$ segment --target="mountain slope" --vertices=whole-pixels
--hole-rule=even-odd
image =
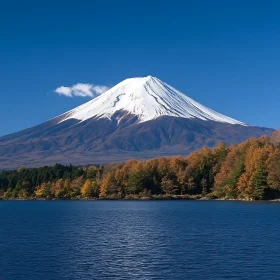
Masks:
[[[29,129],[0,138],[0,168],[15,168],[22,165],[31,166],[38,166],[46,164],[53,164],[57,162],[78,164],[101,163],[126,160],[132,158],[145,159],[165,155],[186,155],[192,151],[205,145],[212,147],[219,142],[223,142],[227,144],[240,142],[251,136],[258,137],[262,135],[270,135],[274,129],[253,127],[225,116],[203,106],[166,84],[155,78],[149,76],[144,78],[127,79],[100,96],[74,109],[47,122]]]

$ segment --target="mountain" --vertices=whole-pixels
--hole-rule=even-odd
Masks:
[[[90,101],[49,121],[29,129],[0,138],[0,168],[15,168],[22,165],[31,166],[38,166],[46,164],[53,164],[57,162],[78,164],[101,163],[126,160],[131,158],[144,159],[166,155],[185,155],[205,145],[211,147],[220,142],[229,143],[238,143],[249,137],[258,137],[262,135],[271,135],[273,129],[250,126],[241,122],[216,112],[198,103],[169,85],[154,77],[148,76],[147,77],[126,79],[101,95]]]
[[[76,119],[82,121],[94,118],[98,119],[106,117],[106,118],[111,119],[114,114],[119,111],[125,111],[132,115],[137,116],[138,122],[143,122],[152,120],[162,116],[167,116],[187,118],[196,118],[204,120],[209,120],[226,123],[244,125],[243,123],[230,118],[216,112],[198,103],[169,85],[152,76],[148,76],[143,78],[135,78],[127,79],[118,84],[100,96],[87,103],[72,110],[62,116],[60,122],[71,119]]]

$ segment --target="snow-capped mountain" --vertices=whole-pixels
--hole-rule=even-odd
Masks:
[[[61,120],[61,122],[70,119],[75,119],[83,121],[93,118],[97,119],[106,117],[110,119],[118,111],[126,111],[129,113],[138,117],[139,122],[143,122],[152,120],[162,116],[169,116],[187,118],[189,119],[196,118],[203,120],[210,120],[225,123],[245,125],[243,123],[216,112],[196,102],[171,86],[152,76],[148,76],[146,77],[142,77],[126,79],[98,97],[66,113]]]
[[[5,136],[0,138],[0,169],[7,168],[16,168],[23,165],[28,166],[39,166],[47,164],[63,163],[82,164],[102,163],[127,160],[131,158],[144,159],[166,155],[185,155],[204,146],[214,147],[218,142],[231,143],[238,143],[249,137],[258,137],[262,135],[271,135],[273,129],[250,126],[214,111],[198,103],[169,85],[151,76],[146,77],[126,79],[96,98],[47,122],[20,132]]]

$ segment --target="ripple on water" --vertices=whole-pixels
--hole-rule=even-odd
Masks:
[[[71,201],[0,201],[0,280],[67,279],[204,279],[279,279],[280,239],[280,203],[250,203],[210,201]]]

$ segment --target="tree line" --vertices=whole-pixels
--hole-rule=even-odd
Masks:
[[[205,197],[214,198],[251,200],[274,199],[280,197],[280,148],[279,141],[271,141],[275,138],[263,137],[257,139],[251,138],[238,145],[227,146],[221,143],[212,149],[205,147],[185,157],[164,157],[143,161],[130,160],[123,163],[82,167],[59,164],[37,168],[28,168],[22,167],[17,170],[9,171],[1,171],[0,176],[0,199],[114,199],[165,198],[196,198]]]

